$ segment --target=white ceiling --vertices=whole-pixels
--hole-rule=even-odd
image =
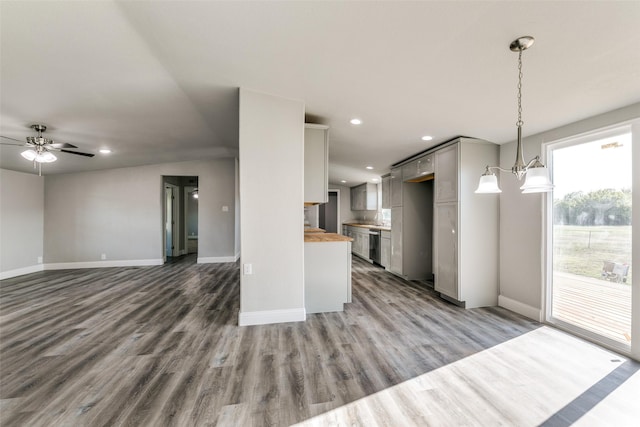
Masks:
[[[243,87],[305,102],[308,121],[330,125],[330,182],[336,183],[345,178],[351,186],[386,172],[391,164],[460,134],[502,143],[515,139],[517,55],[508,49],[509,42],[521,35],[534,35],[537,43],[524,54],[523,118],[525,134],[533,134],[640,101],[640,1],[572,2],[564,1],[454,2],[133,2],[1,1],[0,135],[21,139],[33,134],[27,125],[41,122],[51,127],[46,135],[57,141],[75,144],[83,151],[96,153],[100,147],[110,147],[114,153],[90,159],[61,153],[57,162],[43,166],[45,174],[110,168],[211,157],[225,157],[237,155],[238,123],[237,87]],[[32,165],[20,157],[20,146],[0,148],[0,167],[32,172]],[[360,127],[348,123],[353,116],[364,120]],[[430,143],[419,140],[425,133],[434,137]]]

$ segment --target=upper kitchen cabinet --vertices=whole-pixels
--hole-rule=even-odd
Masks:
[[[390,174],[382,177],[382,181],[381,183],[382,187],[381,206],[382,209],[391,209],[391,178]]]
[[[306,204],[311,204],[328,203],[328,126],[313,124],[305,124],[304,151],[304,200]]]
[[[361,211],[370,210],[378,210],[378,185],[376,184],[365,183],[351,188],[351,210]]]
[[[403,181],[421,182],[420,181],[433,178],[434,170],[434,158],[433,154],[427,154],[402,166],[402,177]]]
[[[402,206],[402,184],[403,180],[402,173],[402,168],[399,167],[391,169],[390,175],[391,187],[391,206],[394,207]]]
[[[439,150],[435,154],[435,202],[439,203],[458,201],[458,160],[459,148],[457,143],[453,145]],[[483,171],[481,166],[480,171]]]

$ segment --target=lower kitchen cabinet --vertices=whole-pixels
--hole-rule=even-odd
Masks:
[[[380,245],[381,243],[381,259],[380,261],[382,266],[388,269],[390,267],[391,257],[391,232],[387,231],[382,231],[381,234]]]
[[[367,228],[348,226],[344,226],[346,229],[345,235],[349,237],[353,238],[352,249],[353,254],[355,254],[367,260],[371,259],[369,251],[370,247],[369,242],[369,231]]]
[[[304,242],[305,294],[305,309],[307,313],[314,313],[338,311],[344,311],[344,303],[352,302],[351,293],[351,242],[345,241],[335,242]]]
[[[435,290],[455,300],[459,300],[458,277],[458,203],[442,203],[435,206],[435,216],[434,221],[435,227],[434,234],[434,244],[437,249],[434,253],[435,276],[437,279],[435,282]]]

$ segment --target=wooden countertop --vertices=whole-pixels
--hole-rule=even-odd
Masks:
[[[305,233],[324,233],[327,231],[325,230],[320,228],[306,227],[304,230]]]
[[[335,233],[305,233],[304,239],[305,243],[326,242],[350,242],[354,240],[347,236],[342,235]]]
[[[391,231],[391,227],[373,225],[354,223],[344,222],[343,225],[351,226],[370,229],[374,230],[387,231]]]

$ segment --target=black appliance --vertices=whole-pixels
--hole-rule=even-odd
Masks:
[[[381,234],[379,230],[373,230],[369,229],[369,256],[370,260],[380,265],[381,259]]]

